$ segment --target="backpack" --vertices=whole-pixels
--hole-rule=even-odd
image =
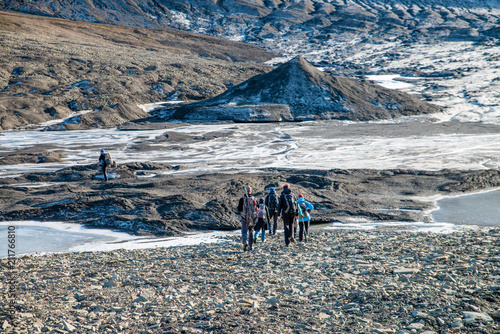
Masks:
[[[259,204],[259,211],[257,213],[257,217],[260,218],[265,218],[265,208],[266,210],[265,204]]]
[[[304,218],[308,216],[307,208],[305,202],[301,202],[299,205],[299,216],[300,218]]]
[[[285,205],[283,209],[283,212],[289,215],[295,215],[295,211],[296,213],[298,209],[297,202],[294,197],[293,194],[289,193],[290,194],[283,194],[284,196],[285,201]]]
[[[270,212],[274,212],[273,213],[277,211],[278,203],[278,199],[276,193],[273,192],[268,195],[267,201],[266,203],[268,208]]]
[[[243,198],[243,204],[242,217],[246,218],[247,219],[252,219],[252,220],[256,218],[256,208],[254,204],[254,198],[253,196],[249,196],[245,194]]]
[[[108,166],[114,165],[113,164],[113,160],[109,152],[106,152],[105,155],[105,161]]]

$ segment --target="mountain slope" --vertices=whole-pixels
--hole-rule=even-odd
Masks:
[[[170,30],[155,30],[86,23],[21,14],[0,12],[0,129],[10,129],[63,118],[74,112],[85,110],[101,110],[105,107],[112,107],[119,103],[130,107],[147,103],[164,101],[174,97],[187,100],[205,99],[217,95],[232,85],[237,84],[255,75],[268,71],[269,67],[258,64],[273,57],[273,54],[252,46],[213,37]]]
[[[322,72],[313,66],[302,57],[298,56],[270,72],[253,77],[242,83],[213,98],[180,107],[170,118],[191,121],[209,121],[224,120],[247,121],[277,121],[282,120],[323,119],[373,120],[439,112],[440,108],[420,100],[411,95],[379,86],[369,82],[340,77]]]
[[[500,23],[500,2],[496,0],[463,0],[459,1],[447,0],[369,0],[361,2],[338,0],[295,1],[287,0],[221,0],[217,1],[205,0],[147,0],[143,1],[131,0],[120,1],[116,0],[39,0],[35,2],[18,0],[5,0],[0,5],[0,9],[45,15],[80,21],[123,25],[136,27],[157,28],[171,27],[234,39],[264,43],[269,39],[285,40],[296,37],[323,40],[333,38],[344,40],[356,37],[367,38],[371,41],[381,41],[395,38],[412,41],[423,39],[456,40],[474,40],[499,39],[494,29],[498,28]]]

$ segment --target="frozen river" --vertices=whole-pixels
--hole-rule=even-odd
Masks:
[[[454,133],[453,126],[442,126],[430,123],[372,124],[368,123],[358,124],[338,122],[304,122],[283,124],[270,123],[264,124],[240,124],[180,125],[176,128],[155,130],[123,131],[115,129],[57,132],[26,131],[20,132],[5,132],[0,138],[0,151],[19,150],[30,147],[38,147],[42,150],[58,150],[66,156],[64,163],[50,164],[29,164],[0,166],[0,177],[14,176],[20,173],[61,168],[77,164],[96,163],[101,148],[110,151],[118,164],[135,161],[144,162],[158,162],[174,165],[183,165],[182,173],[201,171],[235,171],[239,172],[270,168],[315,169],[412,169],[427,170],[458,169],[462,170],[498,168],[500,164],[500,132],[483,132],[475,128],[464,133]]]

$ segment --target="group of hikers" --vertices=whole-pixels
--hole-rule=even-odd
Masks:
[[[278,219],[281,218],[283,222],[285,245],[288,247],[291,242],[295,242],[295,238],[297,234],[297,224],[299,229],[298,236],[300,242],[305,241],[306,243],[309,232],[310,215],[309,212],[313,210],[314,206],[305,200],[304,196],[300,193],[297,199],[290,189],[289,184],[285,184],[279,197],[274,188],[270,188],[266,197],[258,200],[252,195],[252,190],[250,186],[245,187],[245,195],[239,200],[238,209],[241,215],[241,231],[243,246],[243,251],[251,251],[260,232],[262,242],[265,242],[266,229],[272,235],[276,235],[278,224]]]
[[[241,215],[241,231],[244,251],[251,251],[256,240],[260,233],[262,242],[265,242],[266,230],[272,235],[276,235],[278,224],[278,218],[283,221],[285,245],[288,247],[291,242],[295,242],[295,238],[297,234],[297,225],[299,229],[298,236],[300,242],[304,241],[307,242],[309,231],[310,216],[309,212],[314,209],[313,205],[306,201],[303,195],[299,194],[298,198],[292,193],[289,184],[285,184],[280,196],[277,195],[275,189],[271,187],[266,197],[258,200],[254,197],[250,186],[245,187],[245,195],[239,200],[238,209]],[[104,180],[108,182],[107,168],[114,164],[110,154],[101,149],[98,164],[102,171]]]

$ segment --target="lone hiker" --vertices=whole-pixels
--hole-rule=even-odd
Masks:
[[[268,226],[269,220],[269,212],[267,207],[264,202],[265,201],[262,197],[259,201],[259,207],[257,213],[257,223],[255,227],[255,232],[254,241],[256,242],[259,232],[261,232],[261,239],[263,243],[265,240],[265,236],[266,230]]]
[[[278,212],[278,197],[273,187],[271,187],[269,191],[269,193],[265,198],[265,205],[267,206],[269,213],[269,230],[270,234],[275,235],[277,230]],[[271,224],[271,219],[273,219],[273,224]]]
[[[108,177],[107,172],[106,170],[109,165],[111,165],[111,157],[109,153],[105,153],[104,149],[101,149],[101,153],[99,157],[99,166],[101,166],[103,172],[104,180],[107,181],[108,181]]]
[[[280,196],[278,204],[278,211],[283,220],[284,228],[285,241],[285,245],[288,247],[293,237],[292,235],[294,222],[298,215],[298,206],[297,201],[290,188],[288,184],[283,185],[283,191]]]
[[[311,217],[310,218],[309,212],[313,210],[314,206],[305,200],[303,195],[299,194],[297,202],[298,202],[299,218],[298,216],[299,230],[299,241],[303,241],[303,240],[307,242],[307,238],[308,234],[310,221]]]
[[[241,233],[242,235],[243,249],[245,253],[248,250],[252,250],[254,234],[253,236],[253,229],[255,224],[255,220],[257,216],[257,204],[252,194],[252,190],[250,186],[245,187],[245,192],[244,197],[240,198],[238,206],[238,210],[241,214]]]

